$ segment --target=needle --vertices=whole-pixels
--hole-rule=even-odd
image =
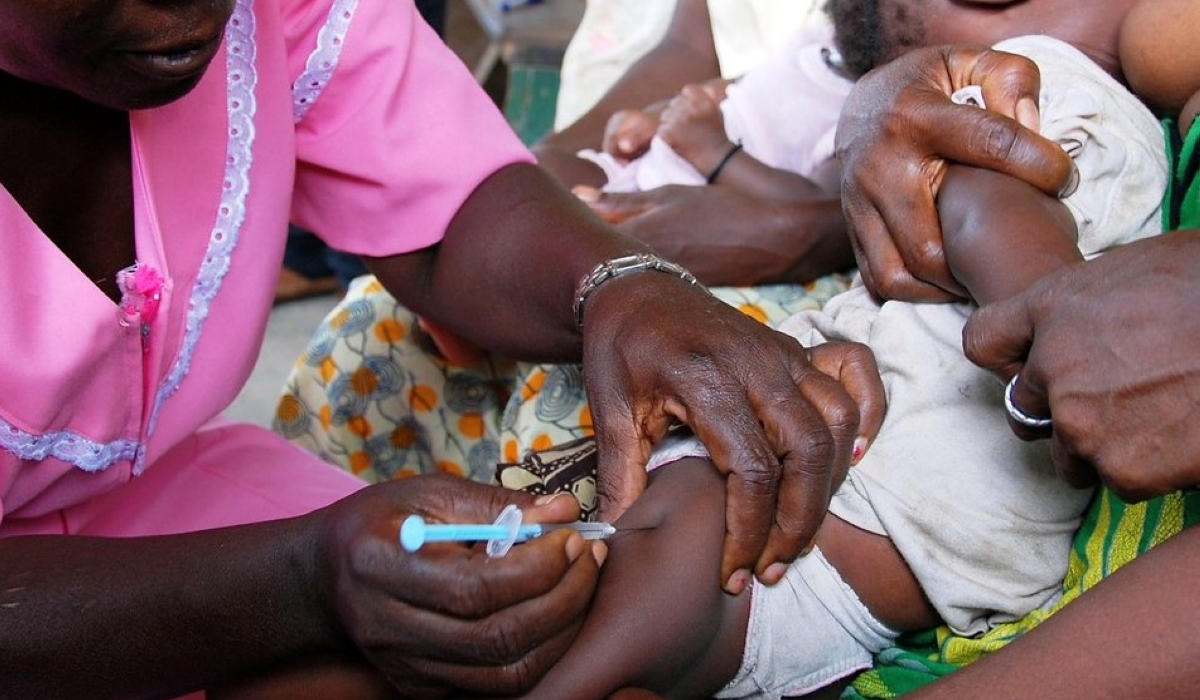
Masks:
[[[514,543],[523,542],[558,530],[567,529],[577,531],[586,539],[604,539],[616,533],[616,528],[608,523],[579,522],[563,524],[522,524],[523,513],[514,505],[508,505],[493,524],[447,523],[429,524],[420,515],[411,515],[405,519],[400,528],[399,539],[401,546],[408,552],[417,551],[425,542],[472,541],[488,541],[487,551],[489,556],[504,556]]]

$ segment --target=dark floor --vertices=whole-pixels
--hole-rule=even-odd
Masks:
[[[513,127],[526,143],[531,143],[551,128],[558,85],[558,66],[565,48],[585,9],[586,0],[541,0],[535,3],[517,7],[504,14],[507,30],[500,52],[502,57],[482,81],[485,88],[505,113]],[[449,0],[447,6],[446,41],[473,71],[478,71],[489,46],[489,37],[472,11],[471,4],[483,5],[496,0]]]

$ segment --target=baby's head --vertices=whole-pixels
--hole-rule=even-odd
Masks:
[[[914,48],[943,44],[971,44],[988,46],[1004,39],[1038,31],[1034,28],[1056,23],[1043,21],[1039,16],[1042,12],[1055,12],[1054,6],[1063,4],[1058,0],[827,0],[826,9],[834,22],[836,42],[848,72],[856,77]]]
[[[837,45],[847,72],[857,77],[911,49],[929,45],[956,44],[988,46],[1003,40],[1029,34],[1045,34],[1073,44],[1106,69],[1117,72],[1116,39],[1122,19],[1136,0],[1100,0],[1085,4],[1070,0],[827,0],[825,7],[834,24]]]
[[[926,45],[924,21],[919,10],[922,0],[827,0],[825,8],[834,25],[836,45],[846,72],[855,78],[911,49]]]

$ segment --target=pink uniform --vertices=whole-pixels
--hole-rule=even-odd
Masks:
[[[288,516],[317,508],[360,487],[362,483],[261,428],[224,422],[218,415],[238,393],[254,364],[269,312],[289,220],[321,232],[339,249],[375,256],[400,253],[436,243],[464,199],[484,178],[503,165],[531,158],[467,70],[415,13],[412,3],[387,0],[239,0],[221,52],[196,90],[176,103],[130,115],[138,275],[120,306],[107,297],[38,229],[7,192],[0,189],[0,275],[6,287],[0,310],[0,357],[0,536],[65,533],[121,536],[175,532]]]

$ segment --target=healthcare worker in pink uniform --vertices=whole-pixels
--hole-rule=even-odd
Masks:
[[[440,697],[448,688],[498,694],[526,687],[560,655],[576,631],[605,551],[564,530],[488,562],[463,545],[439,545],[408,555],[396,547],[396,525],[411,512],[436,520],[487,521],[509,502],[521,505],[528,520],[569,521],[578,513],[571,498],[536,504],[530,496],[436,476],[369,487],[259,429],[220,418],[250,372],[264,332],[289,221],[325,233],[334,247],[362,255],[395,296],[446,331],[512,357],[585,362],[601,444],[606,516],[618,515],[641,492],[640,460],[674,420],[686,422],[706,441],[728,477],[732,503],[720,585],[736,593],[754,573],[769,582],[807,545],[858,441],[869,438],[883,409],[870,355],[857,345],[812,353],[710,298],[681,268],[653,259],[651,251],[605,227],[540,171],[464,68],[403,0],[0,0],[0,358],[0,688],[11,697],[144,697],[263,687],[301,677],[306,690],[351,697],[399,690],[408,697]]]

